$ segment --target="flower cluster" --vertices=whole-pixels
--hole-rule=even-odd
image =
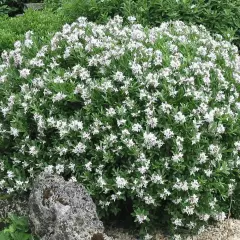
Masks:
[[[143,226],[149,222],[160,207],[165,207],[171,217],[171,223],[175,231],[181,227],[197,229],[210,219],[222,220],[226,217],[223,199],[228,199],[232,194],[235,184],[235,173],[240,164],[240,132],[239,115],[240,107],[239,94],[240,72],[240,59],[236,47],[225,41],[219,35],[213,36],[202,26],[189,26],[179,21],[161,23],[159,27],[148,29],[136,23],[132,17],[128,26],[124,26],[122,18],[117,16],[105,25],[97,25],[81,17],[71,25],[64,25],[62,31],[56,33],[49,44],[38,49],[33,34],[28,32],[24,42],[17,42],[13,51],[3,52],[0,67],[0,147],[1,151],[0,168],[0,190],[9,193],[29,189],[34,178],[40,171],[69,175],[72,181],[79,181],[87,187],[101,210],[108,212],[115,211],[126,198],[131,199],[134,204],[134,212],[137,222]]]

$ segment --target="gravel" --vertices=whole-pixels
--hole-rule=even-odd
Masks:
[[[204,232],[199,235],[190,237],[186,237],[185,240],[240,240],[240,220],[230,219],[228,219],[223,222],[215,224],[217,225],[212,225],[207,228],[205,232]],[[107,236],[105,236],[104,240],[138,240],[138,239],[125,231],[126,230],[120,229],[111,229],[106,231]],[[168,240],[169,238],[160,233],[157,233],[154,240]]]

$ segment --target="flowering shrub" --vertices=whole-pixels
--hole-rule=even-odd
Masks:
[[[212,37],[204,27],[188,26],[179,21],[162,23],[159,27],[150,29],[134,23],[134,17],[129,18],[130,26],[122,26],[122,18],[116,17],[105,25],[99,25],[89,22],[81,16],[76,23],[64,26],[61,32],[57,32],[49,44],[37,49],[32,32],[27,32],[25,41],[15,43],[15,49],[9,52],[3,52],[0,67],[0,102],[1,106],[0,123],[0,148],[1,152],[0,171],[0,189],[5,190],[9,193],[29,189],[34,178],[40,171],[68,175],[72,181],[82,182],[87,188],[103,213],[116,212],[121,208],[121,204],[130,199],[133,204],[133,214],[142,229],[160,218],[156,213],[159,208],[165,207],[171,217],[171,221],[174,231],[182,227],[197,229],[210,219],[223,220],[226,216],[228,209],[228,201],[234,189],[237,172],[240,162],[239,154],[240,148],[239,100],[240,60],[236,47],[225,41],[218,35]],[[177,234],[174,239],[180,239]]]

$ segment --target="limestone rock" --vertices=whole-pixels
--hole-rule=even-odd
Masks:
[[[44,4],[42,3],[26,3],[25,5],[25,9],[42,10],[44,8]]]
[[[191,240],[235,240],[240,239],[240,220],[230,219],[226,219],[225,221],[221,222],[219,222],[215,225],[209,226],[204,232],[197,236],[192,237]]]
[[[96,207],[91,198],[85,189],[81,184],[65,181],[62,177],[55,175],[49,175],[43,172],[36,181],[29,198],[29,213],[30,221],[33,226],[33,232],[43,240],[89,240],[94,239],[96,235],[100,238],[104,230],[102,222],[99,219],[96,212]]]

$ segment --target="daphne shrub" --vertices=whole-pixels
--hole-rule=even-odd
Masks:
[[[143,232],[155,221],[162,218],[156,213],[163,207],[171,217],[169,223],[175,233],[182,228],[203,231],[203,225],[214,219],[218,221],[224,220],[229,211],[229,204],[236,182],[240,160],[239,155],[240,147],[239,100],[240,60],[237,47],[222,39],[220,35],[213,36],[202,26],[187,25],[180,21],[166,22],[155,28],[146,28],[136,23],[134,17],[129,17],[129,25],[124,27],[122,17],[117,16],[105,25],[98,25],[88,21],[83,16],[70,25],[64,25],[62,31],[56,33],[49,43],[38,49],[33,32],[27,32],[25,40],[16,42],[14,51],[3,51],[0,67],[0,149],[1,153],[0,170],[0,189],[9,193],[25,191],[31,188],[32,181],[42,171],[68,176],[71,181],[78,181],[84,184],[97,204],[100,214],[118,213],[126,202],[132,202],[132,213]],[[180,239],[179,235],[175,234],[174,239]]]

